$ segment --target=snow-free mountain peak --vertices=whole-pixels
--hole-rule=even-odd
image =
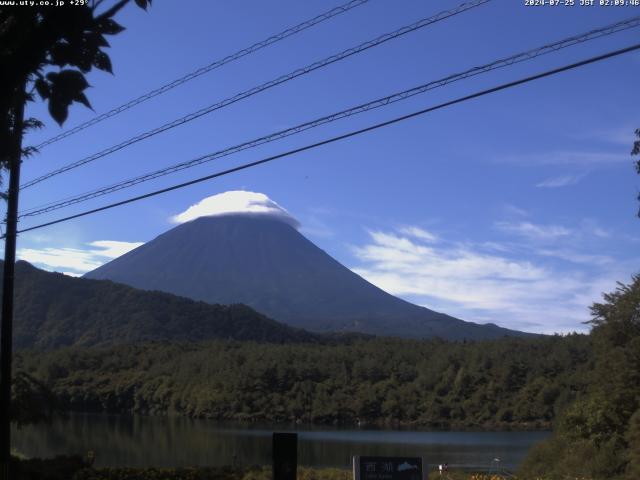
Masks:
[[[438,337],[454,339],[471,339],[490,338],[519,333],[491,325],[480,325],[460,320],[410,303],[386,293],[342,265],[302,235],[288,213],[265,196],[251,192],[243,192],[235,198],[244,199],[237,210],[214,208],[216,202],[200,202],[177,216],[184,222],[143,245],[87,274],[88,278],[107,279],[143,289],[163,291],[205,302],[226,304],[243,303],[272,318],[297,327],[318,331],[351,331],[408,337]]]

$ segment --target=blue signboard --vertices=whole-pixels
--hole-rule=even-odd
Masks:
[[[393,457],[353,456],[353,475],[354,480],[427,480],[427,474],[423,468],[423,462],[421,457]]]

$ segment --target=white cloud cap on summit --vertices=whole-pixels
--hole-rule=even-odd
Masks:
[[[191,221],[201,217],[237,214],[263,215],[276,218],[287,223],[295,228],[299,228],[299,222],[294,218],[283,208],[264,194],[256,192],[246,191],[228,191],[223,193],[210,196],[191,206],[183,212],[177,215],[173,216],[171,220],[176,223],[183,223]]]

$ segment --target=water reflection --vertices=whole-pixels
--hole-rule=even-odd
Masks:
[[[96,451],[96,466],[148,466],[171,467],[188,466],[253,465],[269,464],[271,460],[271,432],[276,431],[297,431],[299,435],[299,461],[301,465],[318,466],[349,467],[352,455],[375,455],[422,456],[427,464],[445,463],[458,468],[489,469],[494,458],[500,458],[502,468],[513,469],[521,462],[530,446],[546,437],[548,432],[448,432],[388,430],[357,430],[264,425],[240,426],[204,420],[160,417],[90,415],[76,414],[64,419],[57,419],[50,425],[35,425],[14,431],[14,448],[29,456],[48,457],[59,454],[84,453],[89,450]]]

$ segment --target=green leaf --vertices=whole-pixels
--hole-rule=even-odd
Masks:
[[[89,108],[92,107],[83,92],[89,85],[82,73],[76,70],[64,70],[58,73],[54,72],[49,73],[47,77],[50,81],[50,87],[51,93],[49,101],[49,111],[54,120],[60,124],[64,122],[68,115],[68,107],[73,101],[81,103]]]
[[[38,78],[35,82],[35,87],[38,93],[43,100],[49,99],[50,95],[50,90],[49,85],[45,79],[43,78]]]
[[[103,35],[100,34],[95,32],[90,33],[86,35],[87,40],[93,42],[96,46],[101,47],[109,47],[110,45]]]
[[[54,83],[55,83],[57,88],[64,88],[68,92],[70,97],[74,96],[73,92],[77,92],[86,89],[89,85],[84,76],[81,72],[74,70],[62,70],[58,75]]]
[[[112,65],[109,56],[105,53],[101,51],[98,51],[95,56],[93,61],[93,65],[97,68],[101,70],[106,71],[113,74]]]
[[[69,103],[65,104],[61,102],[50,100],[49,102],[48,109],[51,116],[59,125],[62,125],[68,116],[68,107]]]
[[[100,21],[98,25],[98,30],[99,28],[100,33],[104,34],[113,35],[118,34],[126,29],[113,20],[108,18]]]
[[[27,118],[24,122],[23,126],[25,130],[37,129],[41,129],[44,128],[44,123],[38,119],[33,117]]]
[[[92,107],[88,99],[84,93],[80,93],[73,99],[76,101],[86,106],[87,108],[92,109]]]
[[[73,53],[71,49],[69,44],[65,42],[58,42],[50,48],[51,63],[61,67],[67,64],[71,63]]]
[[[93,58],[95,57],[95,48],[93,51],[87,48],[83,48],[78,54],[78,58],[76,62],[72,62],[71,65],[77,66],[83,73],[87,73],[91,70],[93,62]]]
[[[147,0],[135,0],[135,2],[137,5],[139,7],[145,10],[147,9],[148,4]]]

